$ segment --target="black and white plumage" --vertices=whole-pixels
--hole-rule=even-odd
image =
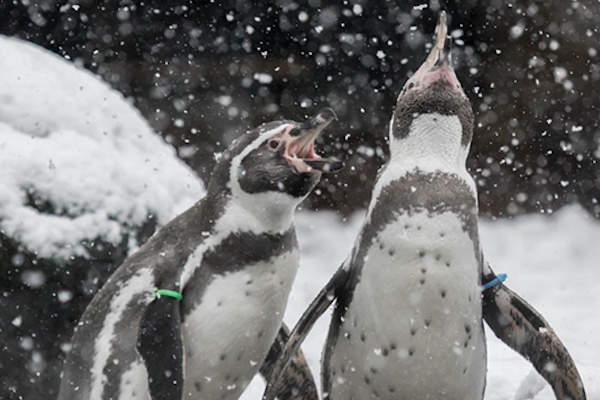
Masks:
[[[475,184],[465,166],[473,131],[473,115],[470,104],[450,64],[450,53],[446,49],[446,24],[444,12],[438,25],[436,41],[428,58],[405,85],[398,99],[390,125],[390,159],[378,177],[366,217],[352,252],[338,271],[305,312],[291,335],[282,357],[274,368],[274,383],[286,364],[287,357],[297,349],[314,322],[332,302],[336,302],[322,361],[323,397],[334,400],[365,399],[446,399],[481,400],[484,394],[486,375],[486,346],[483,322],[484,318],[497,336],[528,359],[552,386],[558,399],[585,400],[585,392],[573,360],[545,320],[529,305],[502,284],[481,292],[481,285],[493,279],[495,275],[483,257],[479,243],[477,194]],[[275,395],[269,387],[264,398],[271,400]]]
[[[282,318],[299,260],[293,217],[295,206],[307,196],[317,183],[323,170],[333,170],[339,167],[339,161],[319,158],[314,149],[314,142],[319,133],[336,117],[332,110],[326,109],[303,123],[285,120],[267,123],[241,136],[224,153],[214,169],[205,198],[169,223],[120,266],[90,303],[75,330],[72,349],[66,358],[58,400],[205,399],[237,399],[259,368],[268,376],[272,359],[264,361],[273,342],[278,346],[269,357],[274,358],[287,337],[282,325]],[[299,354],[290,381],[313,380],[303,358]],[[287,387],[280,390],[291,399],[316,399],[315,388],[291,394]],[[167,297],[155,298],[156,289],[176,290],[183,294],[183,301]]]

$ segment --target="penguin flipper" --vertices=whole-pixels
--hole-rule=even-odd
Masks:
[[[182,399],[183,391],[183,346],[180,327],[181,323],[180,316],[180,306],[178,301],[170,298],[158,298],[148,305],[144,313],[138,334],[137,349],[144,361],[148,372],[150,396],[152,400],[177,400]]]
[[[316,297],[305,311],[289,336],[289,339],[279,357],[272,367],[270,378],[267,382],[267,387],[262,400],[272,400],[276,397],[282,376],[292,359],[292,356],[298,352],[302,343],[314,324],[333,302],[336,298],[338,291],[345,283],[349,274],[343,267],[338,269],[331,279]]]
[[[283,400],[319,400],[317,388],[312,374],[301,350],[299,349],[291,359],[289,366],[286,368],[274,391],[277,398]],[[260,369],[261,374],[267,383],[271,380],[274,364],[280,359],[282,351],[289,339],[289,329],[283,324],[265,360]]]
[[[557,399],[585,400],[586,396],[583,383],[573,360],[563,344],[544,318],[530,305],[519,296],[501,283],[483,291],[483,314],[485,321],[499,339],[526,358],[551,386]],[[489,264],[485,264],[481,283],[489,282],[496,277]]]

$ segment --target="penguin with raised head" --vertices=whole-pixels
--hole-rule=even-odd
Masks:
[[[224,153],[215,166],[205,197],[160,230],[118,268],[90,303],[75,330],[71,349],[65,361],[58,400],[194,399],[198,400],[237,399],[258,370],[267,375],[277,350],[264,362],[273,343],[280,349],[287,336],[281,324],[289,293],[298,268],[299,256],[293,220],[294,209],[318,183],[322,171],[333,171],[341,167],[338,160],[321,158],[315,151],[315,139],[336,116],[331,109],[326,109],[302,123],[286,120],[267,123],[239,137]],[[305,392],[295,391],[293,382],[280,390],[281,398],[316,400],[316,390],[310,387]],[[300,381],[313,379],[300,354],[288,379]]]
[[[274,367],[272,385],[315,321],[332,302],[336,302],[322,361],[322,377],[324,398],[335,400],[394,399],[433,399],[478,400],[483,398],[486,379],[486,345],[483,323],[484,318],[498,337],[529,360],[552,387],[558,399],[583,400],[585,395],[583,384],[573,361],[565,348],[548,324],[532,307],[502,284],[485,261],[480,248],[478,228],[478,210],[476,186],[465,166],[473,131],[473,111],[450,63],[445,13],[441,13],[436,40],[427,60],[407,82],[398,98],[389,129],[390,159],[381,172],[375,185],[365,220],[351,254],[303,315],[291,335],[282,357]],[[271,400],[275,395],[269,385],[265,398]]]

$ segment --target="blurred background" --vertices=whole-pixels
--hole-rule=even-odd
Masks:
[[[476,123],[468,166],[478,185],[481,216],[503,218],[530,213],[550,214],[568,203],[579,203],[592,218],[600,219],[600,128],[598,122],[600,100],[596,88],[600,80],[600,3],[594,0],[574,1],[382,1],[353,0],[201,1],[103,1],[7,0],[0,2],[0,33],[32,42],[97,75],[130,100],[157,133],[176,149],[177,155],[206,183],[218,153],[242,132],[261,123],[280,118],[301,120],[324,107],[332,107],[340,117],[319,140],[320,153],[343,158],[347,167],[338,174],[325,177],[302,207],[314,210],[335,210],[342,218],[366,207],[378,168],[387,160],[387,126],[396,98],[405,81],[425,58],[439,10],[449,11],[455,68],[475,111]],[[128,253],[128,241],[124,237],[112,242],[96,238],[86,253],[67,257],[43,256],[22,243],[20,238],[0,230],[0,312],[0,333],[8,342],[0,352],[0,399],[42,399],[55,397],[60,362],[73,325],[99,286]],[[161,222],[131,225],[127,234],[143,242]],[[43,271],[44,284],[36,286],[22,276],[27,271]],[[41,212],[49,212],[47,199],[31,198],[28,205]],[[69,302],[55,300],[58,290],[70,290]],[[34,351],[45,360],[41,369],[31,365]],[[28,313],[37,317],[15,323],[15,318]],[[33,343],[22,345],[25,330]]]
[[[321,152],[343,156],[349,166],[339,175],[323,180],[319,194],[311,197],[309,207],[332,208],[347,213],[366,204],[376,170],[385,161],[387,124],[398,92],[409,75],[423,61],[439,9],[448,9],[455,46],[454,58],[458,75],[475,109],[476,126],[469,166],[479,185],[481,212],[488,216],[508,216],[526,212],[551,212],[566,203],[578,201],[595,216],[600,216],[599,194],[600,190],[600,129],[597,122],[600,99],[594,87],[600,79],[599,33],[600,7],[597,1],[468,1],[452,2],[284,0],[272,1],[145,1],[85,1],[25,0],[0,3],[0,31],[38,44],[98,74],[135,103],[157,132],[178,148],[178,154],[206,181],[210,174],[214,152],[220,152],[244,130],[275,118],[302,119],[324,106],[334,107],[340,119],[322,140],[335,147],[321,146]]]

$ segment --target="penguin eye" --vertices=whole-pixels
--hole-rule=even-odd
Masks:
[[[269,140],[268,145],[271,150],[276,150],[278,149],[280,145],[280,141],[274,139],[270,139],[272,140]]]

